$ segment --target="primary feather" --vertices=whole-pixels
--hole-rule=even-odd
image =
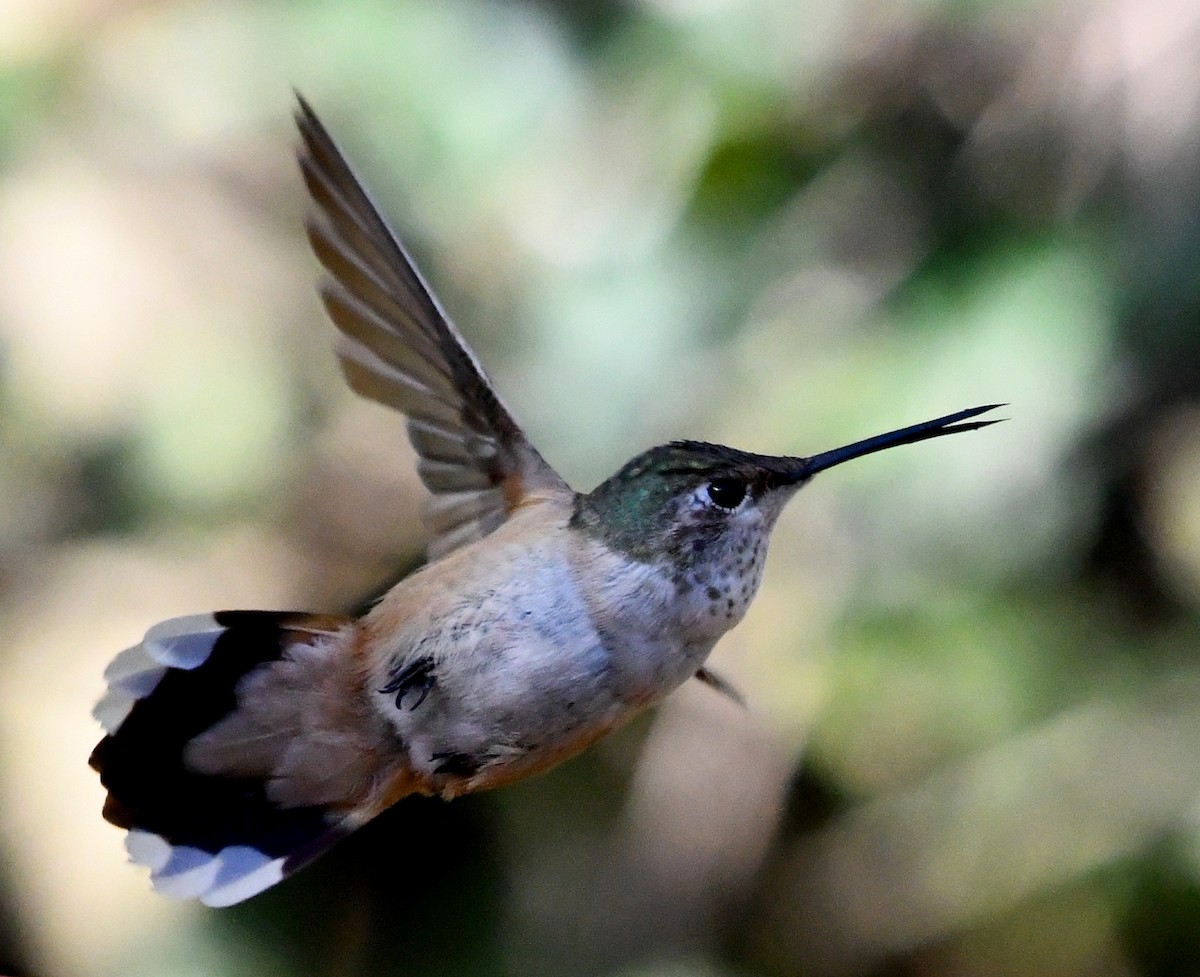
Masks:
[[[342,334],[337,350],[349,383],[360,394],[407,414],[410,440],[420,457],[418,471],[432,498],[425,517],[433,536],[427,548],[432,559],[491,533],[524,498],[539,492],[570,492],[563,481],[535,450],[496,392],[485,371],[443,309],[330,136],[302,98],[296,116],[302,140],[299,162],[313,205],[306,227],[315,253],[330,275],[321,291],[328,313]]]

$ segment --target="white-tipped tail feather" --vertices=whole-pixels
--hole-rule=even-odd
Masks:
[[[228,906],[245,900],[276,884],[284,877],[285,857],[273,858],[249,846],[237,845],[224,848],[215,854],[190,846],[173,846],[160,836],[151,832],[136,829],[129,832],[126,839],[126,847],[132,862],[150,868],[153,888],[165,896],[181,899],[197,898],[204,904],[215,907]]]
[[[91,763],[109,792],[103,813],[110,822],[129,831],[126,844],[131,860],[150,869],[154,890],[174,898],[196,898],[214,907],[234,904],[269,888],[349,831],[346,813],[356,798],[335,792],[316,796],[298,789],[284,799],[270,789],[282,770],[292,771],[310,757],[318,765],[326,754],[305,740],[332,662],[345,664],[345,692],[352,696],[356,689],[352,660],[324,655],[349,620],[288,612],[224,611],[173,619],[151,627],[141,643],[120,653],[105,672],[109,688],[94,712],[107,734],[92,753]],[[223,762],[196,763],[189,760],[189,748],[219,727],[247,733],[254,748],[227,744]],[[375,739],[364,748],[350,747],[349,760],[370,756]],[[370,772],[347,778],[350,785],[371,782]],[[300,769],[304,782],[326,782],[314,773]]]
[[[126,719],[135,702],[145,698],[155,689],[168,668],[190,670],[196,668],[207,659],[217,639],[224,630],[211,613],[177,618],[157,624],[148,631],[141,643],[118,654],[103,673],[109,687],[94,709],[92,714],[108,734],[114,733]]]

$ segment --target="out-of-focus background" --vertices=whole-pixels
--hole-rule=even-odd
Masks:
[[[0,21],[0,972],[40,977],[252,975],[599,975],[615,977],[783,977],[787,975],[1200,975],[1200,4],[1195,0],[890,0],[359,0],[282,2],[6,0]],[[293,85],[305,93],[352,156],[542,451],[578,488],[589,488],[639,449],[677,436],[717,440],[757,451],[804,454],[982,402],[1009,401],[1008,422],[985,432],[888,452],[821,476],[782,517],[758,603],[712,659],[747,695],[745,712],[694,683],[642,721],[544,778],[458,803],[407,801],[288,883],[242,906],[216,912],[155,897],[99,814],[102,792],[85,760],[99,732],[89,715],[107,660],[160,618],[223,606],[342,610],[360,603],[420,558],[419,490],[400,418],[352,397],[340,380],[315,294],[290,122]]]

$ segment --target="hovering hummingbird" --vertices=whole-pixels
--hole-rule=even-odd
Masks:
[[[428,564],[397,584],[362,618],[288,612],[224,611],[169,620],[150,628],[141,643],[119,654],[105,672],[109,688],[94,712],[107,733],[89,759],[108,791],[103,816],[128,831],[126,846],[133,861],[149,867],[156,891],[218,907],[239,902],[275,884],[403,797],[415,793],[449,798],[514,782],[555,766],[659,701],[692,676],[735,698],[734,689],[704,664],[716,641],[742,619],[759,586],[771,531],[786,502],[819,471],[886,448],[980,428],[995,421],[969,420],[1000,405],[979,406],[808,457],[768,456],[696,441],[677,441],[640,454],[588,494],[574,492],[532,445],[311,107],[300,98],[296,115],[301,138],[299,162],[312,203],[306,231],[327,275],[320,294],[340,336],[337,352],[353,390],[402,412],[430,498]]]

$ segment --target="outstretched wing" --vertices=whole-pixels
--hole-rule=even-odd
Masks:
[[[328,313],[342,334],[337,349],[345,375],[355,392],[407,414],[409,438],[419,455],[419,475],[433,496],[424,516],[433,536],[428,548],[431,559],[488,534],[529,496],[571,492],[564,480],[540,457],[499,397],[478,360],[449,319],[400,242],[309,105],[300,97],[296,117],[302,140],[299,161],[313,204],[306,226],[313,251],[330,274],[320,290]]]

